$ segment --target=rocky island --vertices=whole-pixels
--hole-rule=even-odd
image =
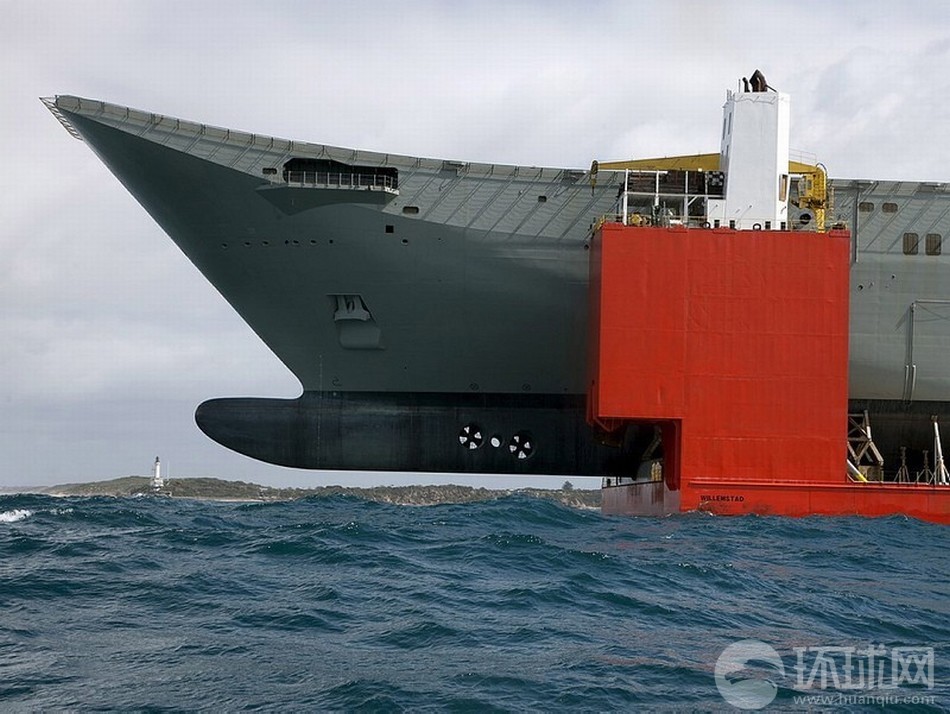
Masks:
[[[324,496],[345,495],[381,502],[405,505],[430,505],[471,502],[495,499],[516,494],[553,500],[567,506],[579,508],[600,508],[600,490],[575,489],[568,480],[560,489],[546,489],[528,488],[509,490],[480,488],[452,484],[444,485],[383,486],[363,487],[325,486],[310,488],[277,488],[241,481],[233,481],[215,478],[176,478],[165,480],[161,491],[156,493],[152,488],[150,478],[142,476],[128,476],[104,481],[55,485],[40,490],[51,495],[76,496],[102,496],[125,497],[145,495],[157,495],[169,497],[222,500],[261,501],[285,500]]]

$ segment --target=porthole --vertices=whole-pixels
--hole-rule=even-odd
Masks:
[[[539,203],[546,203],[547,201],[547,196],[545,195],[539,195],[537,199],[538,204]]]
[[[477,449],[482,445],[484,438],[481,430],[477,424],[471,423],[463,426],[458,435],[458,441],[462,448],[468,450],[473,450]]]
[[[873,211],[874,207],[873,202],[863,201],[858,203],[858,210],[862,212],[869,212]]]
[[[402,212],[407,215],[417,215],[420,210],[418,206],[408,205],[403,207]]]
[[[882,211],[885,213],[896,213],[898,210],[898,204],[890,202],[882,203]]]

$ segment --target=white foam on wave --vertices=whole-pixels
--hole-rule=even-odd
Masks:
[[[13,523],[27,518],[33,515],[33,511],[26,509],[16,509],[0,513],[0,523]]]

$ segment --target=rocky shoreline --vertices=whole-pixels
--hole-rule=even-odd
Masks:
[[[150,478],[141,476],[129,476],[110,480],[86,483],[65,484],[29,490],[56,496],[100,496],[129,497],[155,495],[177,498],[189,498],[228,501],[245,501],[252,502],[290,500],[310,497],[349,496],[385,503],[421,506],[491,500],[517,494],[553,500],[564,505],[577,508],[600,509],[600,490],[574,489],[568,481],[561,489],[546,489],[528,488],[509,490],[479,488],[452,484],[440,485],[385,486],[363,487],[325,486],[310,488],[274,488],[253,483],[212,478],[176,478],[167,480],[162,491],[156,495],[150,488]]]

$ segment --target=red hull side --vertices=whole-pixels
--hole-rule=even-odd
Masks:
[[[709,479],[694,479],[683,484],[680,489],[673,491],[662,482],[647,482],[608,487],[603,490],[603,513],[610,515],[628,515],[653,516],[698,510],[721,515],[778,515],[799,517],[812,515],[833,516],[862,516],[877,517],[901,514],[950,526],[950,489],[944,486],[880,483],[817,483],[811,482],[733,481]]]
[[[948,489],[894,484],[858,484],[848,481],[845,465],[847,442],[849,234],[839,230],[828,234],[643,227],[605,224],[594,238],[591,262],[591,368],[589,411],[592,423],[608,430],[630,423],[658,425],[662,430],[664,450],[663,481],[609,486],[604,489],[604,513],[658,514],[698,509],[724,514],[761,513],[792,515],[884,515],[899,513],[946,522]]]

